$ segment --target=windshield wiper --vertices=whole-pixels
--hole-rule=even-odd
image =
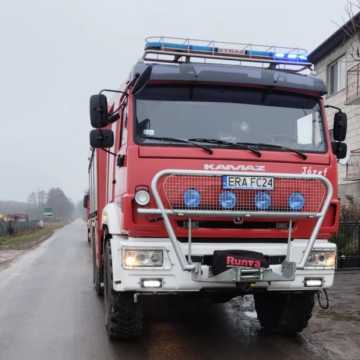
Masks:
[[[202,145],[194,141],[191,140],[193,139],[184,139],[169,137],[162,137],[150,136],[142,135],[141,138],[148,139],[156,140],[160,141],[175,142],[181,143],[190,144],[196,147],[198,147],[206,151],[207,153],[212,154],[213,154],[213,150],[209,147],[204,145]]]
[[[298,150],[284,146],[280,145],[263,143],[242,143],[240,144],[245,144],[257,147],[257,148],[262,147],[266,147],[272,149],[277,149],[292,152],[296,153],[299,156],[304,160],[308,159],[307,158],[307,155],[304,153]]]
[[[218,139],[204,138],[190,138],[189,141],[191,141],[202,142],[211,144],[222,145],[239,149],[248,150],[254,153],[256,156],[261,157],[262,155],[260,151],[256,149],[256,147],[252,145],[254,144],[240,143],[235,143]]]

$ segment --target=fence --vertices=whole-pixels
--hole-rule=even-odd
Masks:
[[[13,221],[11,224],[15,234],[21,232],[23,232],[33,230],[37,228],[38,226],[39,221],[38,220],[34,220],[32,221],[16,221],[18,222]],[[8,235],[9,233],[9,223],[2,221],[0,221],[0,236]]]
[[[338,236],[332,240],[337,244],[338,250],[338,268],[351,268],[360,267],[360,223],[356,222],[341,222]]]

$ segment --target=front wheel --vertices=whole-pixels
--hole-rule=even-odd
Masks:
[[[104,285],[105,319],[105,327],[110,339],[118,338],[125,339],[129,339],[139,337],[143,331],[143,318],[142,305],[139,301],[135,304],[133,294],[117,292],[113,290],[112,263],[110,242],[108,240],[105,245],[104,256]]]
[[[312,315],[312,311],[314,306],[314,293],[312,292],[292,293],[269,292],[261,294],[254,294],[256,312],[257,310],[258,319],[263,329],[267,333],[276,333],[284,335],[293,336],[302,331],[307,326],[308,322]]]

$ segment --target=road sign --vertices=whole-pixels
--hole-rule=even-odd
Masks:
[[[53,209],[51,208],[44,208],[43,212],[43,216],[46,217],[50,217],[54,216]]]

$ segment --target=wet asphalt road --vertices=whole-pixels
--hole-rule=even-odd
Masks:
[[[135,359],[242,359],[291,360],[306,359],[310,360],[329,359],[320,348],[312,344],[306,336],[299,336],[295,339],[278,337],[268,337],[261,335],[251,299],[236,299],[224,305],[213,305],[188,301],[177,301],[173,298],[150,301],[146,304],[147,329],[144,337],[139,341],[127,343],[121,342],[111,342],[107,339],[103,324],[103,300],[96,297],[92,288],[90,251],[85,238],[85,223],[78,220],[59,231],[39,247],[22,256],[7,269],[0,271],[0,360],[30,360]]]

